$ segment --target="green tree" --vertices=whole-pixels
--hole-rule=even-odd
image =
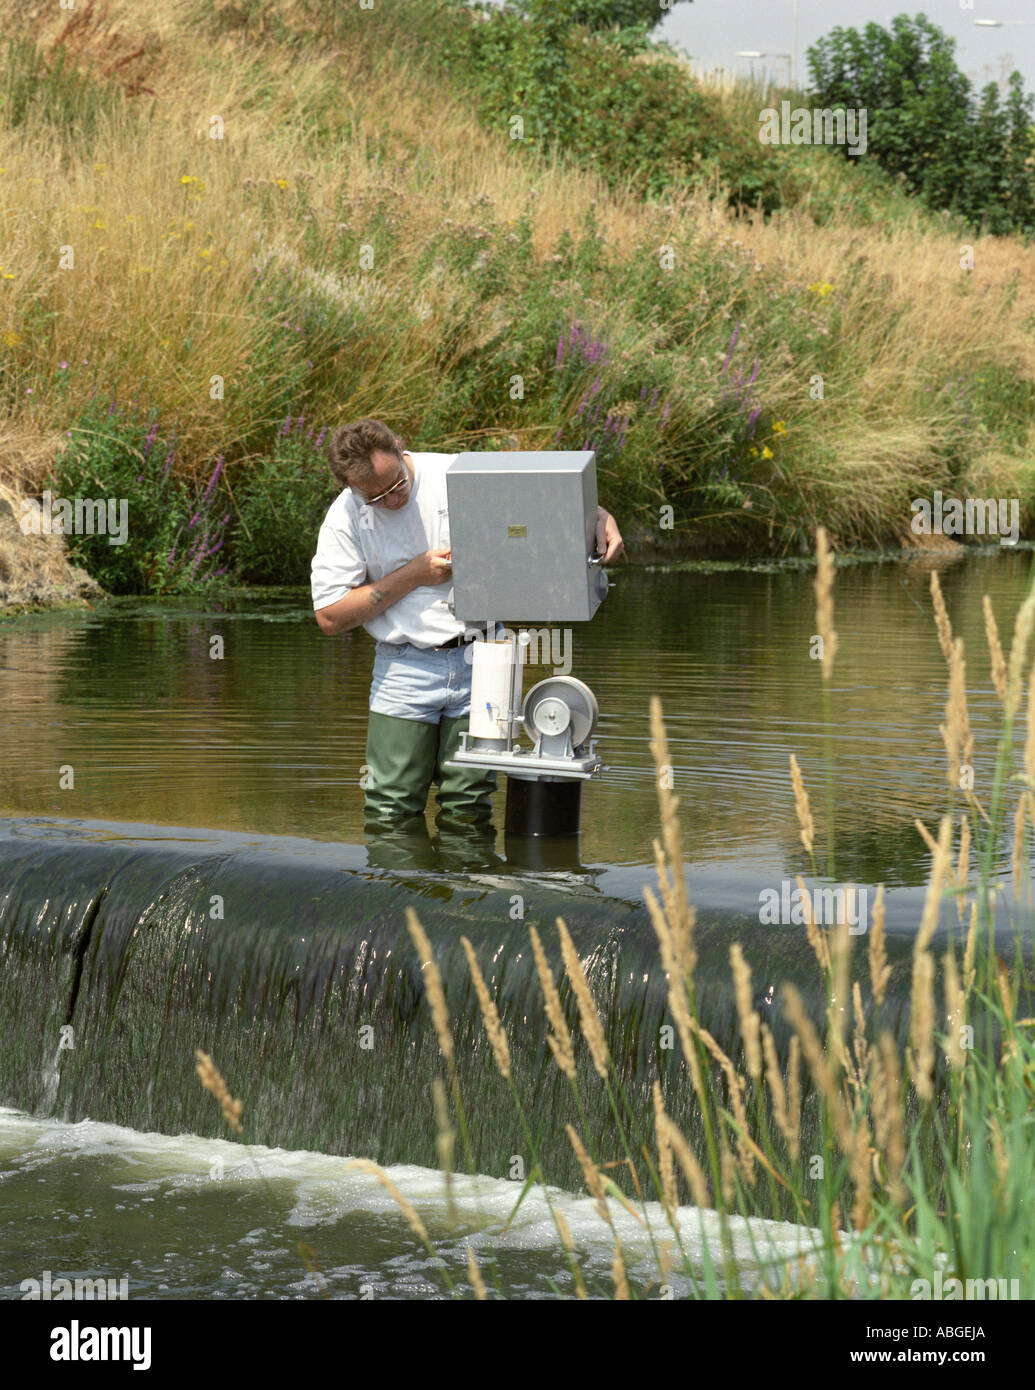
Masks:
[[[626,29],[641,27],[648,31],[654,28],[680,3],[692,3],[692,0],[546,0],[546,6],[568,26],[579,25],[597,31],[615,28]],[[510,8],[515,13],[525,15],[540,15],[545,7],[536,0],[511,0]],[[474,0],[477,8],[487,8],[483,0]],[[459,0],[463,5],[468,0]]]
[[[837,28],[807,51],[816,106],[867,111],[867,154],[935,210],[953,209],[976,226],[983,222],[991,232],[1035,228],[1032,182],[1032,97],[1024,95],[1020,74],[1012,75],[1009,100],[1004,107],[993,84],[975,99],[970,81],[954,61],[955,40],[922,15],[894,17],[889,31],[872,22],[862,30]]]
[[[570,6],[571,22],[583,25],[590,29],[623,28],[645,25],[649,29],[655,28],[680,0],[574,0]]]

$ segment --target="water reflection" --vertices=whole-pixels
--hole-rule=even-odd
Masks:
[[[4,731],[0,807],[6,813],[156,822],[364,844],[362,774],[373,645],[362,630],[329,640],[316,629],[304,590],[218,600],[118,601],[88,614],[39,615],[0,625],[0,719]],[[815,620],[810,568],[758,571],[628,568],[593,622],[572,629],[572,673],[592,687],[602,711],[597,733],[607,771],[585,787],[577,864],[639,865],[653,877],[652,840],[659,828],[647,709],[650,693],[661,696],[666,718],[687,861],[691,866],[783,874],[811,872],[797,832],[787,761],[794,751],[812,797],[820,853],[825,856],[825,765],[821,680],[810,652]],[[1000,710],[990,677],[981,601],[988,592],[1006,642],[1026,586],[1031,551],[1021,546],[953,557],[840,566],[835,591],[839,649],[831,688],[836,876],[842,881],[920,884],[929,858],[913,819],[934,827],[947,804],[944,751],[937,728],[944,718],[946,675],[931,616],[928,574],[937,565],[954,629],[965,641],[978,796],[990,789]],[[529,847],[411,828],[408,839],[370,843],[372,856],[410,854],[414,866],[512,863]],[[506,779],[499,778],[494,821],[502,828]],[[525,690],[552,670],[539,665],[525,672]],[[61,768],[74,769],[74,785],[62,788]]]

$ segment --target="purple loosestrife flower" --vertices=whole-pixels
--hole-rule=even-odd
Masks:
[[[218,569],[214,571],[211,577],[217,577],[227,572],[228,566],[223,566]]]
[[[174,559],[176,551],[175,545],[172,550],[171,550],[167,559],[167,563],[171,564]]]
[[[326,433],[325,429],[321,429],[319,434],[315,442],[315,447],[320,448],[323,442]]]
[[[282,435],[286,435],[290,432],[291,424],[291,417],[289,412],[280,432]]]
[[[728,352],[720,371],[720,375],[724,375],[732,358],[738,337],[740,324],[739,321],[734,330]]]
[[[188,524],[188,529],[193,528],[198,521],[201,513],[195,513],[190,520]]]
[[[218,457],[217,465],[209,481],[202,498],[202,504],[208,499],[213,487],[223,468],[224,462],[223,456],[221,453]]]
[[[651,397],[650,406],[652,409],[656,406],[659,393],[659,388],[655,386]]]
[[[163,483],[167,477],[173,462],[175,453],[175,449],[173,447],[169,452],[166,459],[162,477]]]
[[[759,368],[759,360],[756,358],[753,368],[751,376],[747,384],[749,387],[753,385],[757,379]]]

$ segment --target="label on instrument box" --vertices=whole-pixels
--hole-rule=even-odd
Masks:
[[[527,532],[526,525],[508,525],[507,530],[507,538],[527,538]]]

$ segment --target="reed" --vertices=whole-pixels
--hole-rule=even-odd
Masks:
[[[488,1296],[485,1284],[481,1275],[472,1247],[467,1245],[467,1264],[469,1280],[475,1292],[476,1301],[486,1301]]]
[[[545,1011],[551,1030],[547,1035],[547,1041],[558,1067],[569,1080],[574,1082],[576,1076],[573,1046],[561,1002],[536,928],[530,925],[530,936],[535,961],[544,998]]]
[[[834,559],[827,537],[826,528],[819,526],[816,533],[817,570],[815,584],[817,629],[822,645],[821,669],[823,681],[828,682],[832,676],[834,661],[838,647],[838,636],[834,627],[833,608]]]
[[[789,758],[791,779],[794,792],[795,808],[799,823],[801,840],[806,851],[811,857],[813,853],[814,837],[815,831],[808,796],[796,757],[792,752]]]
[[[999,700],[1006,707],[1006,666],[990,596],[983,595],[983,609],[986,638],[989,650],[992,680]]]
[[[584,973],[579,957],[563,919],[557,917],[557,924],[565,966],[578,1004],[583,1034],[590,1052],[595,1070],[600,1079],[606,1081],[608,1074],[608,1055],[604,1029]]]
[[[213,1094],[220,1104],[224,1118],[231,1129],[238,1133],[244,1133],[241,1118],[243,1111],[243,1101],[232,1098],[222,1075],[215,1066],[211,1055],[196,1049],[197,1064],[195,1069],[203,1086]]]
[[[347,1161],[345,1168],[373,1175],[391,1196],[405,1217],[410,1228],[424,1244],[430,1245],[429,1235],[422,1219],[386,1171],[379,1164],[364,1158],[358,1158]]]
[[[465,952],[487,1035],[500,1073],[505,1079],[509,1079],[511,1072],[511,1058],[505,1031],[500,1020],[496,1004],[489,993],[470,942],[466,936],[461,936],[461,942]]]
[[[782,1020],[790,1029],[784,1049],[753,1006],[751,970],[740,943],[731,943],[728,959],[742,1051],[724,1048],[701,1022],[697,1006],[695,924],[680,865],[676,806],[662,775],[667,748],[660,702],[651,703],[652,746],[659,764],[659,802],[665,827],[655,846],[659,892],[645,889],[681,1056],[649,1085],[655,1145],[638,1142],[646,1092],[622,1089],[608,1045],[607,1018],[565,923],[558,918],[560,949],[593,1067],[580,1087],[571,1031],[536,926],[528,929],[543,999],[543,1023],[553,1055],[570,1086],[572,1108],[555,1116],[570,1142],[611,1254],[611,1288],[590,1290],[578,1263],[571,1231],[536,1158],[514,1210],[537,1182],[548,1201],[575,1298],[643,1296],[607,1201],[610,1196],[647,1225],[646,1193],[653,1193],[676,1247],[651,1240],[659,1278],[683,1277],[694,1297],[742,1297],[743,1219],[795,1217],[812,1235],[804,1254],[777,1260],[755,1251],[759,1296],[909,1298],[913,1280],[933,1278],[934,1268],[1016,1279],[1035,1297],[1035,1233],[1024,1216],[1035,1155],[1030,1113],[1035,1060],[1031,1017],[1018,1017],[1029,982],[1020,963],[1009,970],[994,951],[986,909],[995,886],[988,877],[989,838],[1008,829],[1001,793],[981,812],[976,879],[971,872],[971,821],[961,815],[958,852],[953,849],[953,814],[941,816],[936,837],[919,825],[932,859],[912,952],[908,1030],[904,1046],[882,1022],[890,976],[882,888],[872,906],[867,949],[855,959],[846,921],[823,931],[806,908],[805,932],[825,989],[827,1008],[812,1010],[793,984],[781,987]],[[496,1067],[512,1087],[533,1156],[536,1143],[518,1099],[503,1020],[468,939],[461,938]],[[1006,785],[1014,691],[1035,692],[1035,672],[1023,682],[1034,602],[1016,622],[1010,664],[1003,663],[1003,718],[997,780]],[[454,1056],[445,996],[427,937],[412,913],[408,926],[422,964],[433,1026],[448,1066]],[[623,1156],[596,1155],[583,1101],[588,1084],[605,1086],[614,1123],[607,1136]],[[941,956],[941,982],[937,981],[933,940],[950,893],[967,925],[960,966],[952,944]],[[689,1257],[681,1194],[719,1219],[697,1255]],[[686,1134],[666,1111],[665,1091],[689,1078],[698,1105]],[[417,1237],[427,1243],[427,1228],[391,1179],[375,1163],[358,1162],[391,1192]],[[452,1171],[451,1131],[444,1088],[438,1082],[435,1097],[442,1168]],[[963,668],[961,641],[934,605],[951,679]],[[1035,717],[1029,704],[1021,783],[1033,771]],[[222,1100],[229,1092],[204,1053],[206,1085]],[[466,1283],[482,1298],[485,1285],[468,1247]],[[611,1175],[635,1188],[639,1212]],[[1031,791],[1022,787],[1025,832]],[[826,1160],[819,1178],[810,1171],[817,1156]],[[956,719],[960,752],[966,740]]]

